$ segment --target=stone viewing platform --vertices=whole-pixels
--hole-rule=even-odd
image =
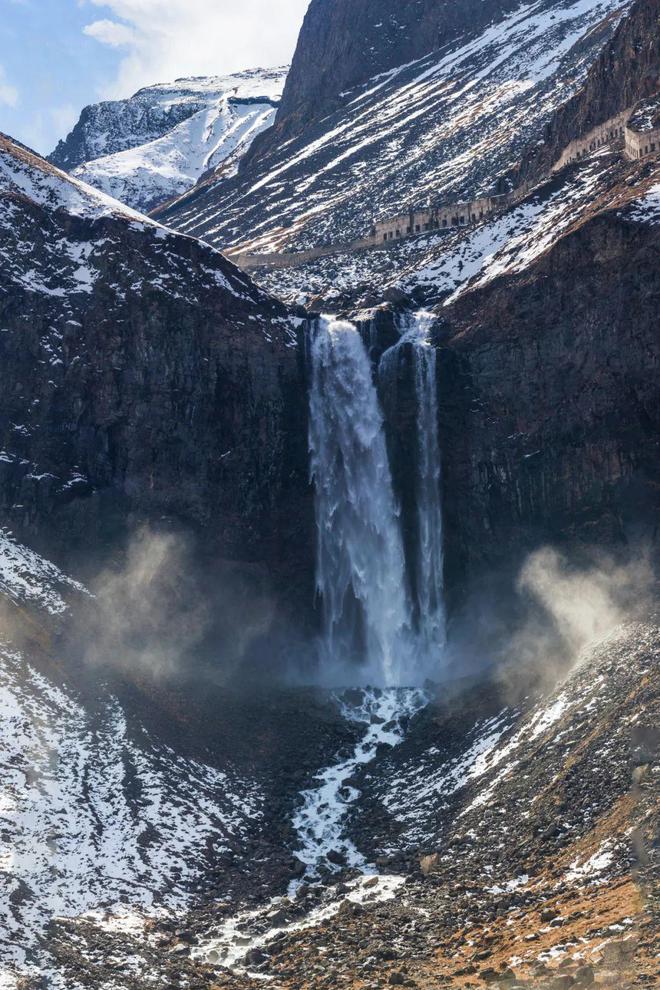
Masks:
[[[660,95],[657,95],[638,104],[629,117],[625,131],[625,143],[624,150],[626,157],[632,160],[639,159],[657,153],[660,149]]]

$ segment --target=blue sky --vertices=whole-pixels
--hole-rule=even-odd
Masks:
[[[251,67],[284,64],[290,60],[308,0],[0,0],[0,129],[45,154],[71,129],[84,104],[127,96],[142,86],[186,75],[221,74]]]

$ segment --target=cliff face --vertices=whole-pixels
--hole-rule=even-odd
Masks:
[[[660,85],[660,0],[636,0],[626,17],[622,20],[610,41],[605,44],[601,53],[590,69],[583,87],[557,111],[546,127],[542,143],[536,144],[523,158],[520,168],[520,177],[524,179],[535,178],[549,170],[569,143],[620,112],[635,105],[640,100],[657,93]]]
[[[443,425],[444,482],[448,568],[455,580],[517,560],[538,542],[652,549],[658,525],[658,356],[654,341],[657,316],[657,225],[632,222],[611,214],[598,217],[561,241],[526,274],[500,280],[484,290],[472,292],[443,312],[446,346],[440,353],[440,420]]]
[[[5,138],[0,146],[0,215],[2,263],[0,267],[0,502],[6,522],[38,544],[64,551],[87,550],[120,534],[141,519],[168,520],[202,532],[208,557],[261,565],[272,575],[285,566],[294,585],[306,571],[305,547],[312,544],[304,528],[312,525],[308,501],[305,390],[296,337],[300,322],[208,246],[168,231],[73,180]]]
[[[312,0],[304,21],[277,119],[276,134],[296,132],[336,107],[342,93],[378,74],[419,58],[438,49],[461,34],[479,30],[496,17],[518,6],[513,0],[465,0],[459,4],[449,0]]]

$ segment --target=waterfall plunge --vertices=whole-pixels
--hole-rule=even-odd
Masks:
[[[388,358],[405,343],[413,345],[418,435],[417,506],[419,531],[417,569],[418,621],[414,629],[399,518],[385,444],[383,419],[372,379],[371,366],[359,334],[351,324],[324,317],[318,321],[312,340],[312,384],[310,404],[310,445],[318,530],[317,589],[322,599],[324,628],[323,648],[325,665],[342,667],[344,678],[362,660],[361,676],[389,686],[419,682],[437,662],[445,642],[445,616],[443,590],[442,518],[440,500],[440,472],[435,350],[427,340],[432,315],[421,312],[407,318],[400,342],[388,351]]]
[[[418,410],[417,420],[418,446],[417,501],[419,540],[417,567],[417,580],[419,648],[423,656],[430,657],[433,653],[442,650],[446,643],[446,614],[444,600],[444,568],[440,446],[438,427],[437,381],[436,374],[437,352],[427,339],[434,315],[421,311],[409,316],[401,342],[412,344],[415,372],[415,385]]]
[[[316,325],[312,343],[312,383],[310,403],[310,444],[312,473],[315,484],[318,537],[317,556],[317,587],[323,605],[325,662],[355,670],[356,660],[365,659],[368,678],[393,686],[405,680],[409,664],[410,610],[406,586],[404,554],[384,435],[383,420],[372,379],[371,366],[359,334],[352,324],[322,317]]]

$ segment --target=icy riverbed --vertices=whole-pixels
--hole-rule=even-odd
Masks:
[[[344,821],[351,805],[359,796],[359,790],[353,785],[352,780],[361,767],[374,760],[381,745],[397,746],[404,737],[407,720],[426,704],[428,698],[421,689],[392,688],[388,689],[364,689],[337,698],[346,720],[363,724],[365,728],[364,734],[349,757],[320,771],[316,778],[318,785],[302,792],[302,805],[294,814],[293,825],[300,838],[300,845],[294,852],[306,866],[306,878],[318,876],[322,867],[336,872],[345,866],[363,869],[367,866],[364,857],[344,832]],[[300,880],[292,884],[293,892]]]
[[[306,866],[304,875],[290,884],[287,897],[275,897],[264,908],[240,913],[226,920],[210,940],[196,950],[195,955],[211,964],[233,969],[248,970],[268,955],[268,945],[286,934],[311,928],[337,915],[347,905],[380,902],[393,899],[406,877],[395,875],[381,876],[345,833],[345,821],[351,806],[361,795],[354,778],[363,767],[375,760],[382,746],[396,747],[404,739],[409,718],[426,705],[428,699],[424,691],[414,688],[366,688],[335,695],[343,717],[364,727],[364,732],[350,755],[320,771],[315,777],[316,785],[301,792],[301,804],[294,814],[293,825],[300,841],[294,853]],[[323,887],[318,881],[347,867],[362,873],[340,887]]]

